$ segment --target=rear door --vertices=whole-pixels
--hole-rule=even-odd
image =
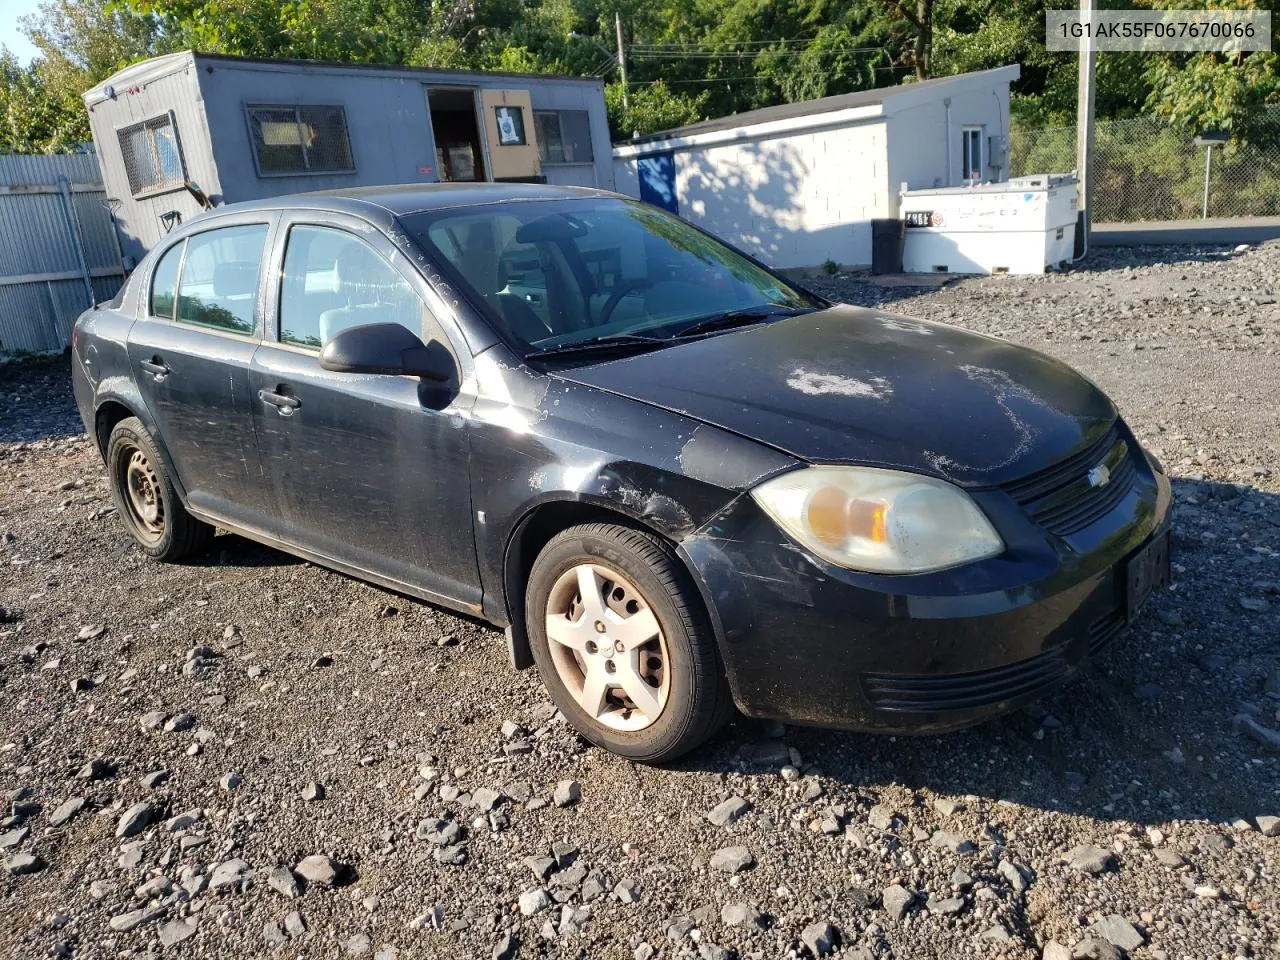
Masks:
[[[249,383],[249,362],[260,341],[263,324],[262,298],[263,260],[276,215],[259,213],[255,216],[228,217],[173,244],[155,263],[139,318],[128,335],[128,352],[134,375],[191,505],[203,514],[241,524],[258,522],[269,501],[259,476]]]
[[[275,261],[280,267],[271,302],[272,331],[254,357],[251,369],[254,417],[263,474],[276,507],[273,535],[377,578],[475,606],[481,601],[471,521],[468,436],[459,383],[472,362],[459,337],[450,338],[425,304],[431,294],[424,280],[383,234],[354,219],[299,212],[284,219]],[[424,340],[445,344],[459,364],[459,380],[441,387],[411,377],[354,375],[321,370],[318,351],[333,334],[348,327],[377,322],[399,322]]]

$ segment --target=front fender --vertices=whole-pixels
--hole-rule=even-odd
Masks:
[[[472,500],[485,616],[497,623],[512,626],[513,661],[522,666],[524,577],[542,545],[559,530],[590,519],[612,516],[654,532],[675,545],[692,534],[747,488],[776,473],[796,467],[797,461],[773,448],[672,412],[574,383],[537,381],[525,371],[511,370],[501,405],[481,395],[470,424]],[[532,541],[522,536],[540,518]]]

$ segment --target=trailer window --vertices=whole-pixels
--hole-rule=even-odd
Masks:
[[[563,110],[559,111],[535,111],[534,115],[538,137],[540,158],[544,164],[590,163],[594,158],[591,140],[589,116],[588,111]]]
[[[169,113],[121,128],[117,133],[131,193],[135,197],[183,187],[186,181],[185,166],[173,114]]]
[[[354,172],[344,107],[329,105],[248,105],[247,112],[259,177]]]

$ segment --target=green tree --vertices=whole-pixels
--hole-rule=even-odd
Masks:
[[[66,151],[84,138],[79,116],[68,112],[64,105],[45,83],[35,69],[21,64],[6,48],[0,56],[0,153],[45,153]]]
[[[1280,106],[1280,56],[1273,50],[1224,55],[1213,53],[1170,53],[1151,55],[1146,58],[1145,74],[1150,90],[1146,104],[1151,113],[1166,117],[1175,128],[1190,136],[1205,130],[1228,132],[1237,142],[1280,143],[1280,131],[1269,117],[1269,108]],[[1270,0],[1201,0],[1193,6],[1223,9],[1271,10],[1274,31],[1280,31],[1280,3]],[[1172,2],[1169,6],[1192,6]],[[1279,32],[1272,39],[1275,46]]]
[[[609,84],[605,91],[606,104],[609,114],[611,134],[615,139],[624,139],[637,135],[678,127],[706,119],[703,110],[709,96],[705,91],[695,95],[673,93],[662,80],[630,91],[630,106],[624,107],[622,101],[622,87],[620,83]]]

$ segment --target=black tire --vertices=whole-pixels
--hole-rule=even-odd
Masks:
[[[525,613],[532,654],[547,690],[563,714],[587,740],[614,753],[641,763],[658,764],[669,762],[699,746],[715,734],[733,714],[733,704],[709,618],[689,574],[666,542],[644,531],[606,523],[591,523],[570,528],[553,537],[535,560],[527,583]],[[615,568],[639,590],[657,620],[666,642],[670,689],[658,718],[641,731],[614,730],[585,711],[561,678],[551,654],[545,619],[552,589],[562,575],[585,562]]]
[[[156,560],[174,562],[209,549],[215,533],[214,528],[190,515],[185,508],[173,484],[171,469],[139,419],[130,416],[116,424],[108,439],[105,457],[113,500],[124,525],[144,553]],[[146,486],[158,507],[155,517],[144,517],[130,493],[131,464],[136,464],[139,456],[148,476]]]

